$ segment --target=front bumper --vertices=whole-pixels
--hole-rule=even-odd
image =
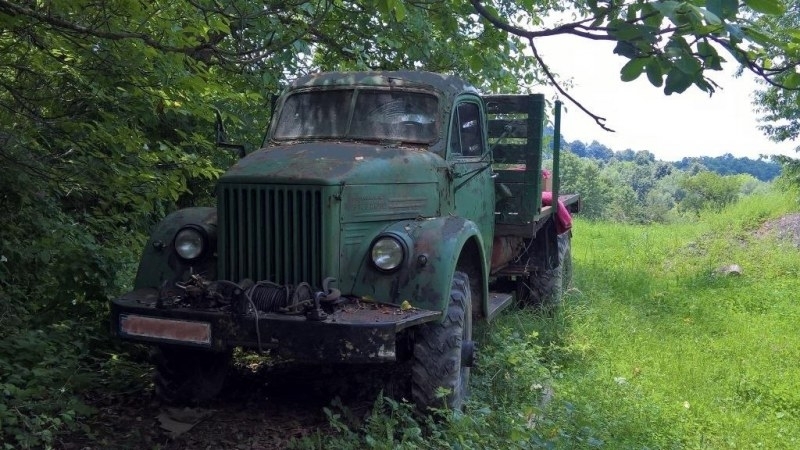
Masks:
[[[159,307],[158,290],[149,288],[132,291],[111,302],[111,334],[132,341],[191,346],[220,351],[239,346],[252,349],[271,349],[281,356],[298,361],[317,362],[349,362],[353,363],[394,361],[396,357],[396,342],[398,334],[409,327],[440,319],[441,312],[413,308],[405,311],[395,306],[361,302],[353,300],[339,306],[323,320],[309,320],[305,316],[273,313],[241,314],[219,309],[198,309],[183,307]]]

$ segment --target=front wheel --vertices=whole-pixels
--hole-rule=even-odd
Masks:
[[[453,409],[461,409],[468,394],[468,387],[473,348],[472,335],[471,292],[468,275],[457,271],[453,278],[448,306],[443,322],[423,324],[415,333],[412,372],[412,399],[419,409],[424,411],[430,408],[443,407]]]
[[[198,349],[167,346],[159,346],[153,350],[152,359],[155,366],[154,381],[156,396],[162,401],[168,404],[181,405],[194,405],[204,403],[216,397],[222,389],[228,372],[231,356],[230,352],[217,353]]]

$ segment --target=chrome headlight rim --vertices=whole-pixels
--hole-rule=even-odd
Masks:
[[[377,270],[384,273],[390,273],[395,272],[401,268],[407,259],[408,253],[404,240],[399,237],[392,234],[381,234],[373,240],[370,246],[369,255],[372,266]]]
[[[173,248],[178,257],[185,261],[195,261],[200,259],[205,256],[209,248],[209,238],[208,233],[203,227],[196,225],[185,225],[177,231],[173,240]],[[191,250],[181,244],[185,243],[188,244],[193,241],[195,245],[196,250]]]

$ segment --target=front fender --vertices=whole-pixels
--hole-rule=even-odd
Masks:
[[[383,302],[398,304],[407,301],[415,308],[444,311],[447,306],[453,275],[462,249],[468,240],[477,239],[479,248],[483,248],[482,236],[474,222],[458,217],[440,217],[429,219],[401,221],[388,226],[380,235],[390,234],[400,239],[406,245],[407,257],[400,269],[392,273],[384,273],[373,266],[367,254],[353,286],[353,294]],[[484,255],[480,254],[481,262],[485,260]]]
[[[206,279],[216,280],[216,237],[217,209],[212,207],[192,207],[173,212],[166,217],[155,227],[142,254],[134,285],[136,289],[145,288],[160,288],[166,280],[171,282],[185,280],[192,274],[202,274]],[[180,228],[191,224],[202,227],[208,235],[210,248],[205,252],[205,256],[190,263],[181,259],[175,252],[173,243],[175,235]]]

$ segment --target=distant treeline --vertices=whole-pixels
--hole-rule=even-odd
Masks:
[[[681,170],[689,171],[693,165],[699,164],[712,171],[722,175],[749,174],[762,181],[770,181],[777,177],[781,172],[781,166],[775,162],[767,161],[761,159],[755,160],[745,157],[736,158],[730,152],[724,155],[716,157],[703,156],[701,157],[684,158],[680,161],[674,163],[675,167]]]
[[[768,182],[780,175],[781,167],[778,163],[761,159],[751,159],[747,157],[734,157],[730,152],[721,156],[713,157],[708,156],[686,157],[679,161],[670,163],[677,169],[691,173],[695,173],[699,170],[704,168],[720,175],[726,175],[749,174],[761,181]],[[623,161],[656,162],[655,154],[647,150],[636,151],[629,149],[621,151],[614,151],[595,140],[588,144],[578,140],[568,142],[562,138],[562,142],[566,142],[564,146],[577,156],[607,162],[612,160]],[[549,126],[545,133],[552,137],[553,130]]]

